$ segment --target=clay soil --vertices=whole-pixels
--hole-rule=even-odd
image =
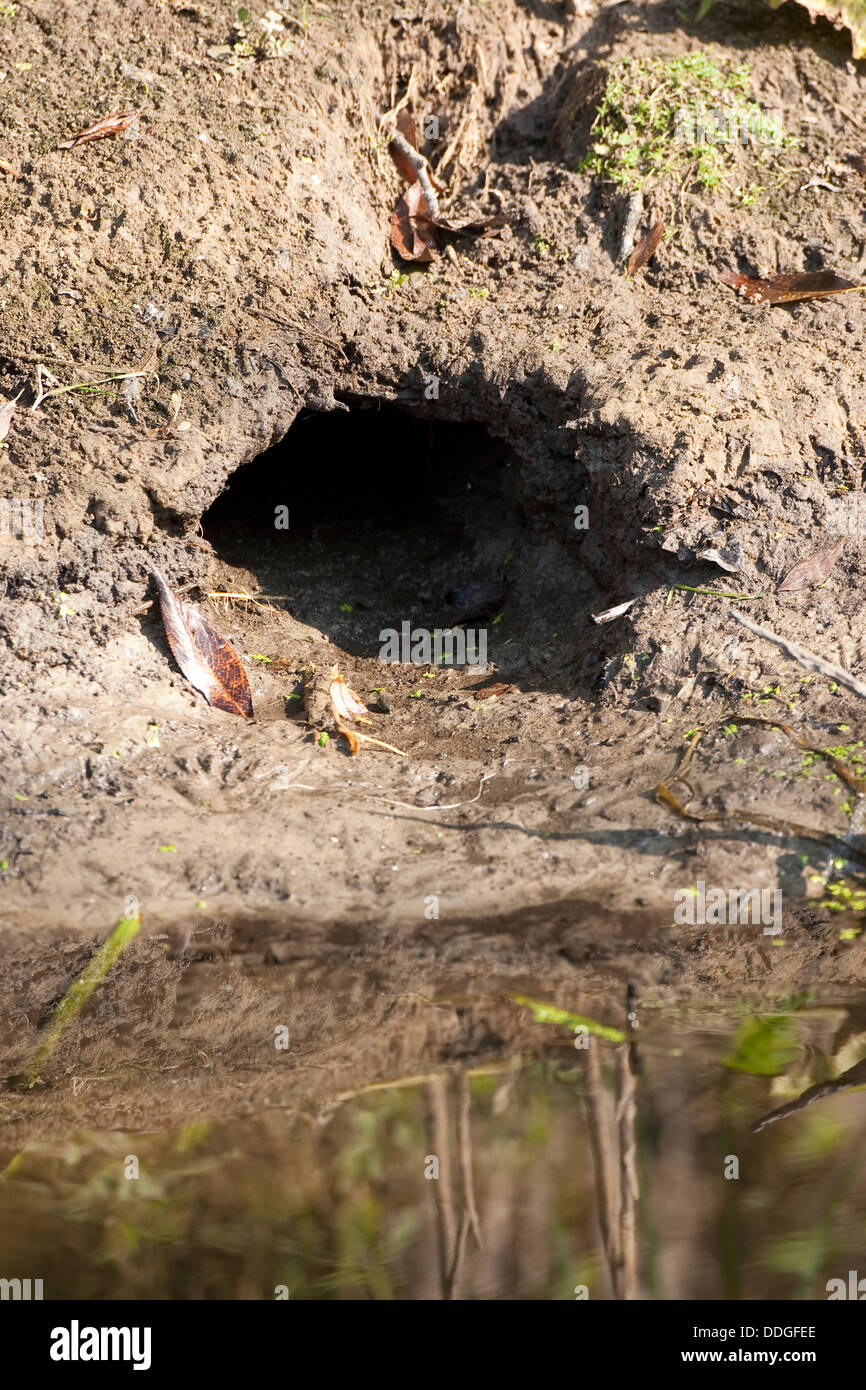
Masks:
[[[730,593],[753,620],[861,674],[866,659],[862,547],[851,533],[823,586],[779,592],[791,566],[834,538],[833,519],[861,491],[866,460],[866,300],[860,293],[773,309],[736,299],[719,275],[823,269],[866,280],[866,64],[850,61],[850,38],[793,5],[717,4],[699,26],[679,4],[455,0],[282,8],[289,47],[279,57],[232,57],[234,7],[224,4],[35,2],[0,20],[1,397],[21,396],[0,460],[3,496],[43,501],[43,539],[0,541],[3,815],[0,827],[0,992],[4,1073],[21,1069],[48,1014],[135,896],[143,929],[30,1094],[3,1097],[9,1147],[73,1123],[140,1125],[363,1082],[409,1067],[518,1045],[499,992],[519,981],[570,1009],[591,976],[597,1014],[621,1012],[627,978],[660,1000],[736,988],[766,999],[800,986],[862,986],[865,949],[821,903],[820,877],[839,858],[852,881],[863,869],[857,807],[827,766],[805,775],[803,752],[781,730],[738,722],[745,715],[788,721],[817,746],[855,743],[862,728],[862,702],[736,625]],[[626,278],[620,253],[627,198],[580,169],[603,61],[696,52],[750,66],[755,98],[779,111],[794,138],[756,198],[689,187],[648,195],[639,230],[661,215],[671,234],[645,272]],[[379,127],[412,82],[413,109],[439,120],[427,150],[448,184],[442,208],[455,223],[501,213],[502,235],[458,241],[455,257],[407,267],[389,249],[389,217],[401,187]],[[180,674],[168,648],[147,571],[152,562],[232,641],[250,673],[256,716],[248,722],[209,707]],[[674,893],[698,882],[784,888],[785,941],[673,926]],[[373,733],[408,756],[326,740],[306,722],[305,681],[335,665],[372,708]],[[429,629],[460,623],[487,631],[488,663],[448,670],[382,663],[380,633],[405,621]],[[655,796],[697,728],[703,735],[679,794],[693,812],[730,813],[709,825],[683,819]],[[57,144],[104,114],[141,110],[129,133],[61,151]],[[292,1017],[294,1070],[273,1075],[273,1026]],[[444,1033],[419,1022],[418,1000],[442,997],[453,1021]],[[761,826],[733,809],[819,831],[824,843]],[[33,405],[38,374],[80,388]],[[732,573],[700,556],[709,549],[738,557]],[[599,625],[592,616],[630,599],[626,615]]]

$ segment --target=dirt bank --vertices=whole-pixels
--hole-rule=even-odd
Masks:
[[[797,964],[809,976],[830,942],[836,978],[862,979],[860,947],[818,910],[828,872],[857,878],[845,848],[733,818],[701,831],[654,797],[696,729],[704,732],[690,770],[691,810],[750,812],[860,843],[856,794],[779,730],[742,723],[743,714],[785,720],[856,768],[860,702],[736,626],[720,593],[749,594],[748,616],[859,672],[863,664],[862,549],[852,533],[822,587],[778,592],[791,566],[831,540],[861,487],[866,441],[862,294],[775,308],[745,303],[719,282],[720,273],[828,269],[866,279],[864,64],[851,63],[849,38],[792,6],[720,5],[698,26],[675,3],[567,6],[524,3],[317,7],[284,19],[258,54],[228,6],[41,2],[0,20],[2,269],[0,396],[22,395],[0,462],[6,497],[42,503],[43,538],[4,537],[0,662],[3,692],[0,947],[14,991],[47,969],[24,1013],[32,1028],[134,894],[160,968],[145,989],[154,1027],[171,1016],[181,973],[157,938],[233,939],[241,922],[264,960],[270,939],[378,951],[420,932],[428,951],[487,932],[528,909],[550,923],[532,969],[563,944],[563,913],[587,934],[580,949],[597,955],[622,912],[670,925],[675,892],[698,882],[784,888]],[[749,61],[754,99],[779,112],[792,141],[748,184],[647,195],[638,230],[663,216],[670,235],[645,272],[626,278],[620,253],[628,195],[580,168],[606,62],[701,52],[723,66]],[[427,150],[451,190],[442,203],[452,221],[503,214],[502,235],[458,242],[456,258],[408,268],[388,248],[389,216],[401,188],[378,123],[411,85],[414,110],[439,122]],[[177,672],[151,599],[151,561],[231,638],[251,673],[257,716],[248,723],[208,707]],[[374,734],[408,756],[318,742],[303,719],[303,677],[309,666],[338,668],[374,708]],[[452,670],[380,662],[381,631],[404,624],[433,630],[460,622],[487,633],[487,665]],[[126,136],[56,148],[100,115],[140,109]],[[47,386],[97,383],[32,405],[39,369]],[[209,1006],[220,1019],[239,977],[233,969]],[[599,626],[591,615],[634,598],[627,615]],[[259,603],[207,598],[218,591],[279,596]],[[28,1043],[12,1029],[10,1067]],[[605,912],[586,929],[588,904]]]

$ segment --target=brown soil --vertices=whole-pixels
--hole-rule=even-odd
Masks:
[[[732,621],[728,602],[671,586],[754,593],[748,615],[858,673],[863,663],[862,552],[852,536],[823,588],[778,593],[787,570],[826,541],[833,503],[861,490],[866,453],[865,301],[859,294],[772,310],[736,300],[718,274],[822,268],[866,278],[865,181],[845,159],[866,149],[865,65],[851,63],[849,39],[794,6],[718,5],[698,28],[676,3],[565,6],[540,0],[311,6],[285,57],[229,63],[207,52],[230,37],[233,6],[36,0],[0,22],[0,153],[21,175],[2,173],[0,397],[24,392],[0,461],[5,497],[44,499],[44,541],[1,544],[4,817],[0,832],[0,935],[8,1072],[20,1066],[49,1010],[135,895],[146,929],[86,1014],[46,1083],[101,1074],[106,1086],[10,1098],[5,1112],[25,1125],[105,1122],[129,1101],[143,1119],[236,1103],[236,1067],[251,1069],[244,1104],[261,1102],[273,1082],[255,1057],[271,992],[303,1014],[303,991],[286,963],[297,958],[317,977],[300,1053],[333,1070],[334,1024],[375,1038],[376,1062],[358,1050],[340,1084],[407,1063],[387,1050],[408,1024],[397,1000],[426,989],[496,991],[489,981],[528,975],[567,1006],[584,962],[609,962],[611,999],[634,971],[649,989],[780,988],[817,980],[862,984],[864,952],[808,901],[834,850],[735,820],[699,830],[654,799],[694,728],[706,731],[690,773],[694,809],[742,808],[859,841],[832,776],[803,777],[803,754],[780,731],[733,725],[742,713],[791,720],[818,746],[858,739],[858,700],[806,674]],[[646,208],[676,230],[646,272],[627,280],[617,256],[626,200],[579,171],[602,59],[698,50],[751,65],[756,93],[802,142],[785,156],[785,181],[752,204],[698,192]],[[416,110],[437,114],[453,221],[504,212],[507,228],[393,284],[387,225],[400,186],[376,129],[413,76]],[[150,598],[151,560],[233,641],[251,673],[257,717],[248,723],[209,708],[178,673]],[[783,945],[670,931],[675,890],[697,882],[783,887],[791,926]],[[302,710],[304,668],[336,664],[362,696],[386,689],[373,733],[409,756],[316,742]],[[489,666],[442,672],[378,661],[381,629],[475,621],[489,630]],[[139,395],[119,383],[29,406],[38,363],[67,385],[150,365]],[[56,143],[100,116],[135,105],[143,112],[132,136],[59,151]],[[258,606],[207,600],[218,589],[293,596]],[[742,572],[728,575],[697,554],[740,545]],[[636,598],[626,617],[597,626],[590,615]],[[512,688],[491,702],[476,693],[497,680]],[[413,1060],[429,1061],[440,1041],[424,1038]],[[279,505],[291,510],[288,531],[273,528]]]

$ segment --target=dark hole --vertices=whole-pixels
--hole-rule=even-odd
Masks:
[[[253,576],[264,593],[290,593],[289,610],[297,620],[313,625],[344,649],[358,655],[376,655],[381,630],[406,622],[430,628],[493,621],[506,602],[511,561],[520,542],[519,512],[509,497],[509,454],[478,425],[429,421],[392,407],[364,403],[344,412],[302,412],[283,441],[238,470],[203,519],[203,531],[221,561]]]

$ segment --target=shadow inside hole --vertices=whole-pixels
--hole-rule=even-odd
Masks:
[[[460,623],[477,626],[492,621],[507,599],[508,566],[521,537],[518,510],[508,495],[509,455],[480,425],[425,420],[388,406],[365,403],[342,412],[302,412],[283,440],[237,471],[202,520],[203,532],[222,563],[252,575],[264,593],[292,595],[286,606],[296,619],[316,628],[353,655],[376,656],[381,648],[380,632],[406,622],[432,630]]]

